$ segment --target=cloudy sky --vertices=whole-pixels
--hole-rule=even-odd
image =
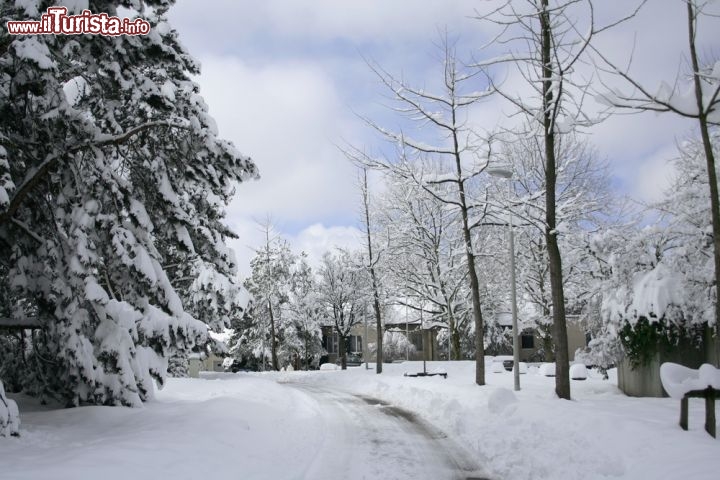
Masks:
[[[463,58],[482,58],[489,53],[480,51],[491,32],[473,17],[476,8],[488,8],[487,0],[268,0],[261,1],[213,0],[179,0],[169,18],[192,54],[202,62],[203,70],[198,82],[223,137],[233,141],[242,152],[253,157],[259,167],[262,179],[241,185],[229,210],[228,221],[242,237],[234,245],[243,275],[248,273],[252,247],[262,243],[256,221],[269,216],[297,250],[305,250],[315,259],[333,245],[349,246],[358,243],[358,196],[355,184],[356,173],[335,145],[346,142],[371,149],[379,140],[355,115],[366,115],[391,126],[393,121],[384,108],[383,90],[363,59],[370,59],[389,71],[422,86],[437,77],[438,57],[434,46],[443,30],[458,38],[458,55]],[[592,129],[591,139],[611,165],[618,192],[646,201],[660,195],[672,170],[666,162],[676,154],[676,142],[692,132],[693,123],[669,115],[645,114],[613,117]],[[662,80],[672,81],[687,65],[684,55],[687,39],[684,4],[681,0],[650,0],[639,16],[598,39],[598,47],[617,62],[627,62],[632,55],[632,72],[654,91]],[[720,19],[703,22],[700,53],[707,58],[718,58],[720,43],[717,35]],[[482,116],[501,126],[512,109],[495,100],[480,109]],[[604,20],[627,14],[629,2],[613,2],[597,15]]]

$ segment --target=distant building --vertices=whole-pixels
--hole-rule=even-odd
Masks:
[[[540,361],[549,357],[545,351],[544,340],[540,332],[534,328],[525,328],[520,333],[520,360],[524,362]],[[568,339],[568,350],[570,362],[574,361],[575,352],[579,349],[587,346],[588,339],[587,334],[580,321],[579,315],[566,315],[566,324]],[[495,317],[498,324],[504,329],[511,330],[512,326],[512,316],[510,312],[499,312]],[[512,355],[512,347],[510,344],[502,354]],[[519,325],[523,323],[519,318]]]

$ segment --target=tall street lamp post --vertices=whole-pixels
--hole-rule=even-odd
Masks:
[[[508,204],[507,210],[509,221],[509,253],[511,276],[510,274],[512,325],[513,349],[513,362],[514,390],[519,392],[520,388],[519,355],[520,351],[517,312],[516,272],[515,265],[514,231],[513,226],[513,218],[511,210]],[[510,169],[496,167],[498,168],[488,168],[486,172],[493,176],[511,180],[513,175]],[[512,194],[512,182],[508,181],[508,189],[509,193],[508,202]]]
[[[365,335],[362,341],[363,356],[365,357],[365,369],[368,370],[369,368],[369,356],[370,352],[368,346],[368,330],[367,311],[363,315],[365,331]]]

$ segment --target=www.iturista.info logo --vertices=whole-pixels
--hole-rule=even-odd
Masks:
[[[132,35],[145,35],[150,32],[151,26],[146,20],[138,18],[135,19],[112,17],[106,13],[94,14],[89,10],[84,10],[78,15],[68,15],[67,7],[49,7],[39,21],[8,21],[6,24],[9,35],[18,35],[59,34],[69,35],[84,34],[93,34],[107,36]]]

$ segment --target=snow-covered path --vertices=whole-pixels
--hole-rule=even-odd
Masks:
[[[378,478],[404,480],[480,479],[485,477],[467,453],[438,430],[419,419],[410,412],[369,397],[354,396],[340,391],[306,383],[287,384],[309,396],[319,405],[324,414],[320,417],[322,439],[315,454],[301,478],[316,479],[330,479],[342,477],[349,480]]]

